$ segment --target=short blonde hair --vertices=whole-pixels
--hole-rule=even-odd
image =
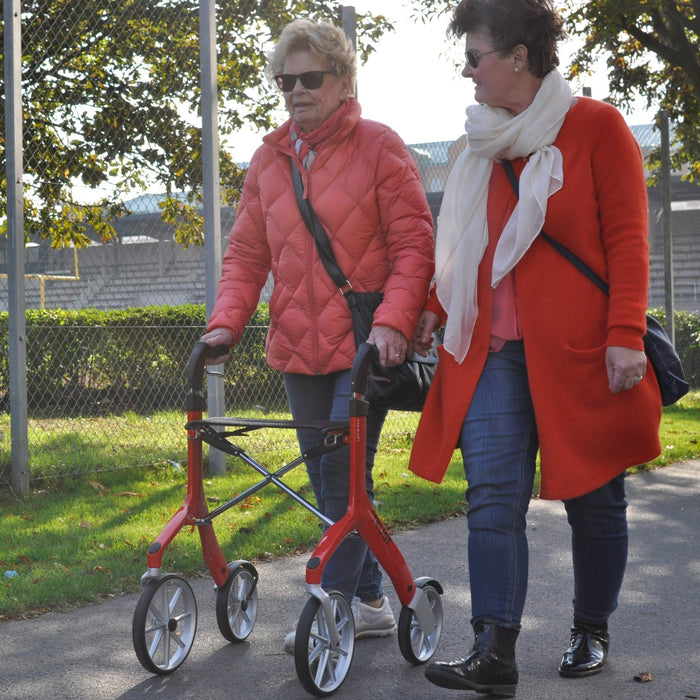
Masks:
[[[339,76],[347,78],[350,89],[354,92],[357,72],[356,56],[352,43],[345,35],[342,29],[323,21],[315,22],[309,19],[301,18],[292,21],[284,28],[276,44],[268,56],[267,74],[270,79],[282,73],[285,60],[290,53],[297,50],[308,51],[314,53],[326,61],[329,69]]]

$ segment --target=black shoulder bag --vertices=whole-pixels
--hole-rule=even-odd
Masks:
[[[386,368],[377,361],[371,363],[366,392],[366,398],[374,407],[386,410],[421,411],[437,366],[438,358],[437,351],[434,347],[425,358],[415,353],[400,365]],[[292,177],[297,202],[303,219],[316,244],[320,258],[331,279],[345,298],[351,313],[356,347],[365,342],[370,334],[375,311],[384,298],[382,292],[355,292],[351,284],[337,264],[328,236],[308,200],[303,198],[303,186],[301,174],[291,160]]]
[[[653,368],[659,386],[662,403],[665,407],[674,403],[689,392],[689,385],[685,378],[681,362],[678,354],[662,325],[655,318],[646,314],[647,331],[643,338],[645,352]],[[609,285],[583,261],[564,245],[551,237],[542,230],[540,234],[547,242],[607,295],[609,295]],[[503,159],[502,163],[515,193],[519,196],[519,182],[511,162]]]

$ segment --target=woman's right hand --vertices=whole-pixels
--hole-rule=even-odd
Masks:
[[[220,345],[224,345],[230,348],[234,343],[234,338],[232,332],[226,329],[220,328],[211,331],[202,336],[199,340],[213,347]],[[229,353],[215,357],[207,358],[205,363],[208,365],[216,365],[224,362],[229,358]]]
[[[433,333],[438,329],[440,321],[439,316],[433,312],[424,310],[420,315],[413,339],[413,350],[421,356],[426,356],[427,352],[433,345]]]

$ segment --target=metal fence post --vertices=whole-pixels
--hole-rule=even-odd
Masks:
[[[357,22],[355,6],[342,6],[341,11],[342,28],[347,38],[351,41],[354,48],[356,48],[356,30],[357,32],[356,25]]]
[[[357,20],[356,11],[354,6],[346,6],[342,5],[340,9],[340,16],[343,30],[347,38],[351,41],[353,48],[356,49],[357,43]],[[358,97],[358,87],[356,83],[355,90],[355,97]]]
[[[665,327],[671,341],[675,346],[675,330],[674,275],[672,219],[671,200],[671,184],[670,175],[671,171],[669,125],[669,119],[667,111],[661,110],[658,115],[661,140],[661,181],[663,216],[664,262],[664,281],[666,322]]]
[[[4,48],[5,103],[6,107],[5,123],[8,253],[9,366],[10,388],[12,487],[20,493],[29,491],[29,473],[26,351],[26,331],[24,281],[25,248],[24,243],[22,126],[21,79],[21,0],[4,0]]]
[[[200,55],[201,77],[202,130],[203,198],[204,211],[205,283],[206,317],[210,317],[216,297],[216,292],[221,271],[222,256],[221,251],[221,203],[219,173],[217,58],[216,49],[216,0],[200,0]],[[209,416],[223,415],[225,411],[223,376],[209,375],[207,381],[207,402]],[[226,471],[225,453],[210,447],[209,452],[209,469],[211,473],[222,474]]]

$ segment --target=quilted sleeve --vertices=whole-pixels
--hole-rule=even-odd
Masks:
[[[253,157],[245,181],[236,216],[222,264],[222,275],[218,286],[216,302],[207,326],[208,331],[218,328],[225,328],[233,334],[235,343],[239,341],[247,323],[254,312],[258,303],[261,291],[268,277],[271,267],[271,259],[259,191],[258,178],[261,162],[261,147]]]

